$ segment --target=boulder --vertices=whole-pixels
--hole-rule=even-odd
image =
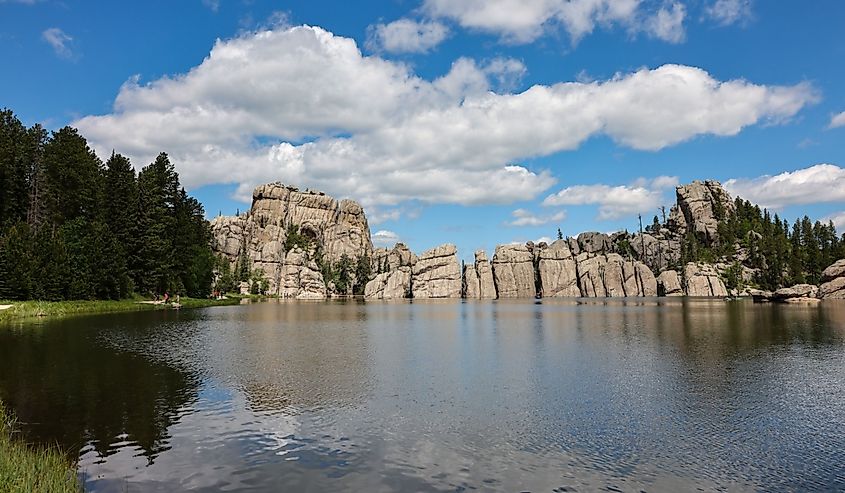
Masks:
[[[595,232],[585,232],[577,235],[577,242],[579,246],[579,253],[604,253],[612,250],[612,242],[610,237],[606,234]]]
[[[662,272],[661,272],[657,278],[657,290],[659,296],[684,296],[684,292],[679,275],[676,270],[667,270]]]
[[[686,295],[700,297],[726,297],[728,293],[724,283],[719,276],[714,265],[703,263],[688,263],[684,268],[684,279]]]
[[[581,296],[575,259],[566,240],[558,240],[539,250],[539,256],[538,269],[543,297],[576,297]]]
[[[536,298],[536,289],[533,256],[533,245],[510,244],[497,246],[492,261],[492,270],[494,282],[498,298]]]
[[[379,299],[388,300],[409,298],[411,295],[411,268],[407,266],[401,266],[392,271],[377,274],[375,278],[367,283],[365,287],[364,299]]]
[[[819,290],[818,286],[807,284],[799,284],[794,286],[782,288],[775,291],[771,296],[773,301],[782,302],[798,302],[817,301]]]
[[[819,296],[824,299],[845,299],[845,258],[836,262],[824,270],[822,274],[822,283],[819,292]]]
[[[462,275],[455,245],[446,244],[427,251],[420,255],[412,269],[412,296],[417,299],[448,298],[460,298],[462,291]]]

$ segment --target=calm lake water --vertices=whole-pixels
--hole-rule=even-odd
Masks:
[[[569,302],[319,303],[267,303],[189,311],[104,315],[0,328],[0,398],[17,413],[30,440],[58,444],[78,455],[87,491],[509,491],[748,491],[845,490],[845,303],[813,306],[755,305],[745,301],[661,300]]]

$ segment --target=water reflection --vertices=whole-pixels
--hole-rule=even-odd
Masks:
[[[145,314],[87,318],[29,329],[0,330],[0,397],[20,414],[35,438],[69,445],[91,443],[81,451],[90,491],[258,490],[454,491],[469,489],[504,491],[577,491],[603,489],[627,491],[732,490],[833,490],[845,488],[841,465],[845,460],[845,304],[788,306],[692,299],[377,303],[266,303],[169,315]]]

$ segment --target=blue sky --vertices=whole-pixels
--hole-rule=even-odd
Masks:
[[[0,51],[5,69],[0,82],[1,105],[13,109],[22,120],[55,129],[67,124],[78,126],[102,156],[114,149],[130,156],[137,168],[147,164],[159,150],[170,153],[186,185],[205,205],[209,216],[247,209],[250,189],[257,183],[279,180],[362,201],[379,244],[403,240],[418,252],[444,242],[456,243],[465,259],[478,247],[491,251],[495,244],[552,237],[559,226],[567,236],[587,230],[635,229],[637,212],[650,219],[660,206],[673,203],[673,184],[711,177],[728,183],[730,189],[791,219],[798,215],[835,219],[842,232],[845,220],[845,43],[840,39],[845,7],[841,1],[681,0],[403,0],[376,2],[217,0],[130,2],[0,0]]]

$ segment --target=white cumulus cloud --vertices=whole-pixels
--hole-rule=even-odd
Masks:
[[[525,209],[520,208],[515,210],[511,213],[513,219],[505,223],[509,226],[519,227],[526,226],[538,226],[551,223],[563,221],[566,217],[566,212],[562,211],[549,215],[539,215]]]
[[[717,0],[705,9],[707,15],[721,25],[730,25],[735,23],[744,22],[752,17],[752,0]]]
[[[790,205],[832,202],[845,202],[845,169],[833,164],[819,164],[809,167],[772,176],[766,175],[755,178],[731,179],[725,182],[724,186],[732,195],[741,197],[763,207],[778,208]]]
[[[463,27],[496,34],[508,43],[528,43],[548,33],[561,28],[565,30],[574,44],[599,27],[607,28],[618,25],[632,32],[645,31],[654,36],[672,42],[680,42],[683,38],[683,21],[685,10],[681,3],[675,2],[669,8],[662,6],[656,9],[642,0],[424,0],[422,11],[432,17],[453,20]]]
[[[822,222],[826,224],[828,221],[833,222],[837,230],[841,233],[845,228],[845,210],[837,213],[832,214],[822,219]]]
[[[446,39],[450,33],[446,25],[436,21],[417,21],[409,19],[400,19],[389,23],[372,25],[368,31],[368,48],[375,50],[382,50],[392,53],[426,53]]]
[[[765,86],[742,80],[719,81],[700,68],[678,65],[645,68],[600,81],[535,85],[520,93],[498,93],[491,90],[499,76],[524,72],[522,62],[503,60],[480,64],[468,58],[457,59],[448,73],[431,81],[415,75],[408,65],[362,54],[355,42],[313,26],[279,27],[216,42],[210,54],[189,72],[142,83],[137,76],[121,86],[112,113],[83,117],[74,123],[102,156],[115,149],[131,157],[137,167],[151,162],[160,151],[168,152],[189,189],[210,184],[238,184],[238,196],[247,199],[254,184],[279,180],[362,201],[365,206],[393,206],[413,199],[423,203],[502,204],[535,198],[557,182],[548,170],[526,168],[520,161],[577,148],[590,137],[606,134],[621,146],[654,151],[702,135],[732,136],[751,124],[784,122],[818,98],[811,85]]]
[[[389,247],[400,241],[400,238],[397,233],[387,230],[379,230],[372,234],[371,238],[374,246],[379,247]]]
[[[843,112],[833,115],[829,124],[829,129],[837,128],[845,126],[845,110]]]
[[[677,177],[662,176],[650,180],[641,178],[629,185],[612,186],[607,184],[579,185],[567,187],[545,198],[542,203],[546,206],[583,205],[597,205],[599,209],[598,220],[611,220],[640,213],[649,213],[655,210],[665,202],[664,191],[677,185],[678,181]]]

